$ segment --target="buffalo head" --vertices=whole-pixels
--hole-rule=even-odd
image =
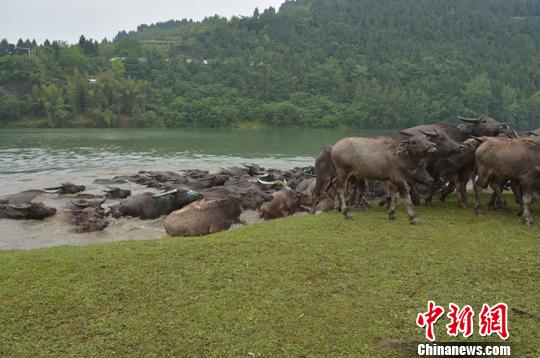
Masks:
[[[410,133],[404,131],[400,131],[401,134],[408,136],[407,139],[402,140],[398,148],[398,153],[408,153],[414,157],[419,158],[424,157],[431,153],[434,153],[437,149],[437,145],[430,141],[425,135],[421,134],[414,135]]]
[[[45,188],[44,190],[54,190],[59,194],[75,194],[83,191],[87,188],[83,185],[76,185],[72,183],[64,183],[60,185],[61,186]]]
[[[55,214],[57,210],[53,207],[49,207],[41,203],[28,202],[23,204],[8,204],[6,210],[11,213],[7,217],[14,219],[27,219],[42,220],[47,217],[51,216]]]
[[[497,136],[505,124],[498,121],[485,115],[481,115],[477,118],[466,118],[458,116],[460,120],[470,124],[470,134],[476,136]]]
[[[428,137],[429,141],[435,144],[437,148],[437,155],[446,155],[458,153],[463,147],[463,146],[459,144],[448,136],[446,133],[437,130],[431,131],[419,129],[419,131],[427,137]]]

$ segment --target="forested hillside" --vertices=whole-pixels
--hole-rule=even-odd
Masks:
[[[120,126],[214,127],[255,125],[280,126],[395,128],[456,118],[456,114],[473,115],[484,113],[520,128],[540,127],[540,1],[509,0],[297,0],[285,2],[279,9],[255,10],[251,17],[210,17],[200,22],[181,20],[140,26],[133,32],[120,31],[112,41],[97,41],[81,38],[78,44],[70,45],[56,41],[41,44],[20,40],[18,44],[0,43],[0,124],[23,119],[32,125],[113,127]]]

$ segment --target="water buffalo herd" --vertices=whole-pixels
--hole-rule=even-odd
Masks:
[[[343,138],[334,144],[325,146],[316,158],[314,166],[287,170],[266,169],[254,164],[222,169],[216,173],[200,170],[167,171],[157,172],[142,171],[133,175],[118,176],[111,179],[96,179],[93,184],[102,186],[103,195],[88,194],[85,186],[66,183],[41,190],[30,190],[0,197],[0,219],[28,219],[41,220],[54,215],[73,225],[73,231],[79,233],[104,230],[114,218],[126,217],[144,220],[166,217],[164,224],[166,232],[172,236],[199,236],[225,230],[238,223],[246,224],[242,216],[247,211],[255,212],[262,219],[269,220],[301,212],[311,213],[338,210],[348,219],[350,206],[366,210],[369,201],[377,199],[380,205],[386,205],[389,219],[395,219],[395,207],[398,194],[404,200],[410,224],[419,224],[413,207],[420,204],[420,193],[425,194],[425,204],[429,207],[433,206],[432,199],[438,192],[442,201],[456,189],[459,207],[468,208],[467,185],[472,180],[476,198],[475,209],[477,214],[481,214],[481,191],[489,186],[493,192],[488,205],[493,211],[508,206],[501,192],[506,188],[512,189],[524,225],[532,225],[531,202],[538,195],[540,187],[540,129],[521,134],[495,119],[483,115],[477,118],[458,118],[465,123],[458,125],[442,123],[416,126],[372,138],[356,137]],[[57,208],[47,206],[35,198],[53,196],[66,199],[63,207]],[[119,186],[129,184],[144,188],[145,192],[132,194],[131,190]]]

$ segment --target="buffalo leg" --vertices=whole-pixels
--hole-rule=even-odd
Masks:
[[[453,192],[456,187],[456,182],[453,178],[448,184],[447,186],[443,188],[440,198],[440,199],[444,203],[449,194],[450,195]]]
[[[409,189],[408,184],[404,181],[400,182],[395,182],[394,184],[396,187],[400,195],[403,199],[405,202],[406,207],[410,223],[411,224],[415,225],[419,225],[420,223],[415,214],[412,201],[409,193]]]
[[[522,220],[524,224],[529,226],[533,224],[533,220],[531,214],[530,207],[532,200],[533,186],[531,182],[525,178],[524,180],[520,180],[521,184],[522,199],[523,205],[523,209]]]
[[[322,180],[322,178],[317,178],[315,186],[312,193],[312,202],[311,213],[314,214],[315,212],[316,207],[319,202],[323,192],[327,191],[331,183],[331,180]]]
[[[532,196],[530,192],[531,191],[523,190],[523,209],[522,220],[524,224],[529,226],[533,224],[533,221],[530,210],[530,205],[532,202]]]
[[[420,194],[418,190],[417,186],[415,183],[411,182],[412,183],[409,183],[410,192],[410,196],[413,204],[416,206],[420,205]]]
[[[468,182],[468,178],[463,179],[465,178],[458,177],[457,179],[456,177],[457,189],[457,193],[458,197],[459,205],[462,208],[467,208],[468,206],[466,188]]]
[[[489,175],[485,175],[483,171],[479,170],[478,171],[478,176],[475,181],[474,183],[475,199],[475,211],[478,216],[482,213],[481,204],[481,198],[482,190],[486,185],[489,178]]]
[[[386,181],[385,186],[385,190],[387,197],[387,201],[388,219],[391,220],[395,220],[396,218],[395,213],[396,199],[396,195],[397,191],[395,186],[391,183]]]
[[[432,200],[434,195],[441,186],[443,184],[441,179],[438,175],[435,179],[435,180],[431,186],[430,190],[427,195],[425,201],[425,205],[428,207],[432,207]]]
[[[506,201],[502,195],[502,188],[503,186],[500,180],[492,180],[491,184],[490,182],[490,187],[492,188],[493,192],[489,204],[487,204],[491,206],[491,210],[495,211],[501,209],[503,209],[506,205]]]
[[[523,212],[523,197],[521,187],[518,181],[512,179],[511,184],[511,188],[516,202],[519,206],[518,216],[521,216]]]
[[[347,201],[346,203],[345,193],[348,181],[350,174],[338,173],[338,180],[336,188],[336,203],[337,203],[339,199],[340,206],[340,210],[342,214],[343,214],[345,219],[349,219],[351,218],[348,212]]]

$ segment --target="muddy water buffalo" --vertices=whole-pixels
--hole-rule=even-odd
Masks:
[[[71,224],[75,225],[74,231],[78,233],[84,233],[103,230],[110,224],[105,218],[105,209],[100,205],[106,200],[102,198],[90,200],[82,199],[73,200],[66,204],[65,211],[61,212],[61,216],[62,220]]]
[[[448,157],[438,163],[439,168],[437,169],[443,178],[448,178],[450,181],[447,188],[445,188],[441,194],[441,201],[444,201],[447,196],[456,188],[458,197],[458,205],[463,208],[468,208],[466,187],[474,171],[475,159],[475,152],[480,143],[471,137],[463,142],[463,149],[461,152]]]
[[[423,125],[401,130],[402,135],[400,139],[404,140],[403,133],[415,135],[422,134],[426,135],[430,141],[436,145],[437,150],[429,155],[426,159],[426,169],[432,179],[433,177],[433,183],[429,186],[430,190],[426,198],[426,205],[431,207],[432,196],[443,183],[437,164],[449,156],[458,153],[462,149],[461,140],[462,135],[456,126],[445,123],[435,123],[437,124]],[[412,188],[413,203],[419,204],[420,198],[415,185],[416,181],[414,180],[408,183]]]
[[[76,185],[72,183],[64,183],[60,185],[61,186],[45,188],[44,190],[53,190],[57,192],[59,194],[75,194],[83,191],[87,188],[83,185]]]
[[[269,202],[262,205],[260,216],[267,220],[274,219],[290,215],[307,208],[310,203],[309,197],[299,192],[289,189],[283,189],[276,192],[272,193],[272,200]]]
[[[248,185],[247,186],[237,185],[238,186],[217,187],[209,189],[203,191],[202,194],[207,200],[214,200],[221,199],[232,196],[237,198],[243,210],[258,210],[264,202],[272,200],[272,196],[269,194],[261,190],[257,187]]]
[[[409,186],[407,182],[410,178],[411,171],[420,166],[420,162],[431,153],[437,150],[436,145],[429,141],[425,135],[409,135],[407,139],[402,140],[398,146],[391,138],[367,138],[357,137],[345,138],[339,141],[332,147],[331,158],[336,170],[337,178],[337,195],[341,205],[341,211],[347,220],[349,216],[345,196],[346,185],[350,177],[354,176],[360,180],[382,180],[391,182],[405,201],[409,218],[411,224],[419,224],[414,212],[409,192]],[[392,206],[389,211],[389,217],[396,210]]]
[[[122,189],[118,187],[107,187],[107,189],[105,189],[106,194],[105,195],[106,198],[111,199],[124,199],[131,195],[131,190],[126,189]]]
[[[335,198],[335,183],[337,179],[336,172],[331,157],[332,145],[328,145],[323,148],[316,158],[314,170],[316,177],[316,181],[311,193],[311,213],[315,213],[317,211],[328,211],[328,196]],[[354,206],[358,206],[362,203],[365,184],[363,181],[359,181],[356,177],[350,177],[347,189],[347,201]],[[322,200],[327,201],[318,209],[317,207]]]
[[[164,215],[167,215],[173,211],[181,208],[190,203],[202,198],[201,194],[191,190],[179,189],[175,189],[164,194],[144,193],[140,195],[132,196],[117,206],[113,208],[112,214],[115,217],[125,216],[138,217],[142,219],[154,219]]]
[[[192,203],[181,209],[175,211],[168,215],[165,221],[165,229],[170,236],[201,236],[229,229],[234,224],[240,222],[240,217],[242,210],[239,198],[235,196],[229,196],[221,198],[204,198]]]
[[[39,195],[40,195],[46,192],[42,190],[28,190],[13,194],[11,194],[1,197],[0,200],[3,200],[10,204],[22,204],[27,203],[33,200]]]
[[[530,205],[533,199],[534,193],[540,184],[540,137],[529,137],[531,138],[509,139],[482,138],[483,143],[478,148],[475,155],[476,163],[477,179],[474,186],[476,198],[476,205],[475,209],[478,215],[481,213],[481,200],[480,196],[482,191],[493,178],[501,183],[511,180],[514,185],[514,189],[520,192],[520,197],[522,204],[522,221],[527,225],[532,225],[533,221],[530,210]],[[492,186],[496,195],[500,196],[501,186]]]
[[[45,206],[43,203],[37,203],[31,202],[15,204],[11,204],[6,200],[0,199],[0,218],[23,220],[31,219],[38,220],[42,220],[47,217],[54,215],[56,212],[55,208]]]

